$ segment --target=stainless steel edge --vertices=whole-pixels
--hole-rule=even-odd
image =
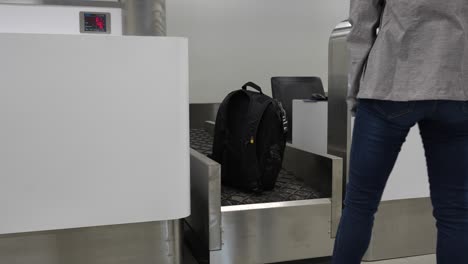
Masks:
[[[332,203],[331,214],[331,236],[335,238],[342,212],[343,190],[343,159],[332,155],[316,154],[298,149],[288,144],[285,153],[283,167],[290,171],[294,172],[294,174],[309,184],[317,188],[322,192],[327,193],[331,199]]]
[[[215,126],[215,122],[211,121],[206,121],[204,124],[204,130],[208,132],[210,135],[214,137]]]
[[[340,221],[342,215],[343,205],[343,159],[329,155],[332,162],[332,198],[331,227],[331,235],[334,239],[336,237]]]
[[[264,210],[268,209],[289,208],[294,208],[306,206],[321,205],[330,203],[330,198],[324,198],[322,199],[316,199],[304,200],[294,201],[274,202],[268,203],[252,204],[242,205],[224,206],[221,208],[221,212],[224,213],[236,212],[247,211]]]
[[[429,198],[419,198],[415,199],[410,199],[387,201],[382,202],[377,213],[370,247],[364,259],[368,261],[373,261],[431,254],[435,254],[437,232],[434,219],[432,216],[432,206]]]
[[[122,9],[123,23],[123,35],[149,36],[167,36],[166,19],[166,5],[165,0],[120,0]]]
[[[182,264],[182,245],[181,220],[168,221],[84,228],[66,230],[26,233],[0,236],[0,263],[29,264],[101,264],[105,263],[120,264],[137,263],[160,264]]]
[[[293,172],[295,176],[305,182],[330,198],[332,195],[332,164],[329,157],[301,150],[292,146],[291,144],[287,144],[284,155],[283,166],[286,170]]]
[[[241,263],[246,264],[270,263],[327,256],[331,255],[334,240],[330,237],[330,218],[331,204],[329,198],[303,201],[222,207],[223,244],[222,250],[210,252],[210,263],[235,264]]]
[[[201,240],[207,243],[206,247],[210,250],[221,250],[221,168],[219,164],[205,156],[192,149],[190,152],[191,160],[191,207],[192,215],[185,220]]]
[[[346,183],[349,160],[349,153],[351,142],[351,128],[350,130],[351,116],[347,105],[348,77],[348,68],[349,54],[347,49],[346,38],[351,29],[351,24],[345,20],[339,24],[333,31],[330,38],[329,47],[329,86],[328,90],[329,100],[328,105],[329,109],[328,114],[328,153],[343,158],[343,181],[342,186],[344,187]]]
[[[75,6],[82,6],[103,7],[110,7],[119,8],[121,7],[121,3],[117,1],[108,1],[78,0],[0,0],[0,4],[11,4],[34,5],[52,5]]]
[[[333,175],[332,222],[332,236],[335,237],[337,232],[342,212],[343,204],[344,188],[347,182],[347,175],[349,163],[349,154],[351,143],[351,117],[347,103],[348,83],[348,58],[349,56],[347,48],[346,39],[351,29],[351,24],[347,21],[343,21],[337,25],[330,36],[329,47],[329,83],[328,94],[329,98],[328,105],[328,153],[342,158],[340,166],[338,161],[334,163]],[[341,166],[341,170],[337,167]]]

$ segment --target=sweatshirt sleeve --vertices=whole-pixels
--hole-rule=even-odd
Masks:
[[[348,49],[350,53],[350,66],[348,78],[348,101],[351,107],[352,112],[355,112],[357,104],[357,96],[359,92],[361,78],[365,69],[365,68],[369,54],[373,46],[377,36],[377,29],[380,23],[381,16],[385,4],[385,0],[350,0],[350,22],[352,26],[351,32],[349,34],[347,40]]]

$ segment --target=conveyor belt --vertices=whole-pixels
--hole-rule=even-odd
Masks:
[[[304,182],[297,180],[293,173],[290,172],[283,169],[280,173],[275,189],[271,191],[265,192],[260,195],[257,194],[244,192],[227,186],[222,186],[222,206],[251,204],[275,202],[305,200],[322,198],[325,196],[304,183]],[[205,155],[211,155],[213,139],[209,133],[202,129],[192,129],[190,137],[191,139],[191,148]]]

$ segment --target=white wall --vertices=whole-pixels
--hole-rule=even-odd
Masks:
[[[188,62],[187,41],[183,39],[146,37],[121,37],[97,35],[70,35],[0,34],[0,176],[0,234],[156,221],[184,218],[190,214],[189,140],[188,103]]]
[[[79,15],[81,11],[96,12],[107,12],[111,13],[111,35],[122,36],[122,13],[120,8],[109,8],[73,6],[30,5],[20,5],[0,4],[0,33],[30,33],[53,34],[80,34],[80,19]]]
[[[189,38],[190,60],[190,98],[192,103],[220,102],[228,92],[239,88],[245,81],[253,81],[263,86],[266,91],[270,94],[270,76],[317,76],[321,77],[327,90],[328,52],[328,39],[333,28],[341,21],[348,17],[349,0],[168,0],[167,5],[168,34],[172,36],[185,36]]]

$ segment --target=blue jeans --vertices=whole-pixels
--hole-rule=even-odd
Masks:
[[[349,182],[347,186],[345,205],[335,244],[333,264],[359,264],[369,245],[375,216],[388,178],[403,144],[411,127],[418,124],[421,132],[426,155],[432,202],[438,230],[437,253],[437,264],[468,264],[468,102],[444,101],[428,101],[398,102],[371,100],[361,100],[356,115],[350,161]]]

